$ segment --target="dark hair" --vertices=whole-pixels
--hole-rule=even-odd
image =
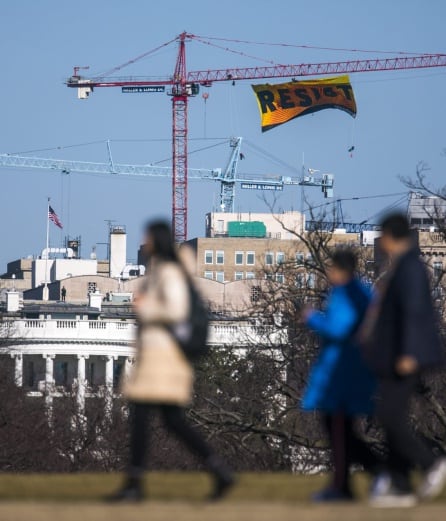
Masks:
[[[146,224],[145,231],[146,235],[151,237],[153,244],[153,255],[165,260],[178,262],[178,257],[175,245],[175,243],[171,226],[166,220],[157,220],[155,221],[150,221]]]
[[[400,212],[391,214],[385,217],[381,223],[381,229],[383,234],[389,236],[394,239],[398,240],[407,239],[411,237],[411,233],[410,226],[408,219],[405,214]]]
[[[344,247],[339,247],[329,256],[333,266],[352,275],[354,274],[357,268],[357,258],[355,253],[352,249]]]

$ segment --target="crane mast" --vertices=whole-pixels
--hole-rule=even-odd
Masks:
[[[188,113],[188,97],[193,94],[189,92],[186,83],[186,60],[185,45],[186,33],[182,33],[179,38],[179,50],[174,75],[174,82],[171,93],[172,97],[172,162],[173,168],[172,191],[172,209],[173,231],[177,242],[184,242],[187,238],[187,207],[188,189],[187,191],[188,177],[187,165],[188,157],[187,149],[188,141],[187,137],[188,129],[187,119]]]
[[[231,154],[226,169],[222,172],[220,180],[221,180],[220,195],[220,204],[219,211],[224,212],[234,212],[235,200],[235,188],[237,168],[240,157],[242,140],[241,136],[230,140]]]

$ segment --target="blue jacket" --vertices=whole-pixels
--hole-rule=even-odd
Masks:
[[[354,339],[354,335],[363,318],[371,299],[371,295],[368,289],[358,280],[354,279],[346,285],[334,287],[329,294],[325,312],[312,312],[307,320],[307,326],[319,335],[322,341],[321,351],[316,362],[311,371],[302,405],[304,410],[320,410],[330,413],[343,412],[348,415],[370,414],[373,410],[372,399],[375,388],[374,378],[365,363],[359,347]]]

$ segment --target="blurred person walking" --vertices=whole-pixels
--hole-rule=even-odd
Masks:
[[[125,482],[120,490],[108,499],[115,501],[137,501],[143,499],[142,479],[145,468],[145,460],[150,434],[150,422],[155,411],[160,411],[167,428],[178,436],[188,448],[201,459],[214,478],[214,490],[208,499],[215,500],[220,499],[232,485],[234,480],[231,472],[202,436],[189,425],[185,416],[185,407],[189,405],[192,399],[194,373],[192,365],[172,332],[177,325],[181,329],[190,319],[192,279],[185,262],[180,259],[170,226],[164,220],[147,224],[145,250],[149,258],[148,273],[142,291],[135,301],[134,306],[139,325],[136,362],[133,372],[123,385],[123,395],[130,403],[130,461]]]
[[[312,370],[302,404],[304,410],[311,411],[317,410],[322,412],[324,423],[329,439],[334,470],[330,485],[313,496],[314,502],[348,501],[354,499],[350,481],[350,468],[353,463],[361,463],[368,471],[375,472],[377,460],[364,441],[360,439],[355,430],[355,422],[360,415],[368,415],[372,412],[373,404],[372,396],[375,389],[375,381],[364,360],[356,339],[356,334],[363,320],[371,298],[371,292],[359,279],[356,274],[357,259],[353,251],[346,248],[338,248],[332,255],[327,264],[326,271],[328,280],[332,287],[327,299],[325,312],[307,310],[304,317],[305,324],[322,338],[322,346],[319,356]]]
[[[371,491],[370,502],[375,507],[411,507],[417,502],[410,480],[410,471],[415,467],[423,472],[423,479],[417,494],[422,499],[432,498],[441,492],[446,482],[446,458],[434,456],[429,447],[414,435],[409,423],[409,410],[411,397],[415,393],[421,377],[426,371],[442,364],[442,351],[431,294],[427,271],[420,257],[420,252],[413,239],[407,217],[402,214],[392,214],[382,222],[382,234],[379,244],[382,251],[390,259],[390,268],[381,282],[381,288],[376,304],[371,309],[370,341],[366,353],[369,364],[379,379],[376,414],[385,431],[389,452],[386,472],[376,479]]]

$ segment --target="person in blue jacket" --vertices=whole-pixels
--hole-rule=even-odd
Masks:
[[[375,388],[375,381],[364,361],[356,337],[371,300],[371,291],[356,276],[357,260],[353,250],[345,248],[340,248],[335,250],[327,264],[326,272],[331,288],[327,298],[325,310],[321,312],[308,309],[304,314],[303,320],[309,328],[319,335],[321,342],[321,349],[317,360],[312,369],[302,403],[303,409],[307,411],[321,411],[332,451],[333,475],[329,486],[312,497],[317,502],[351,500],[353,496],[349,476],[349,469],[352,463],[359,463],[372,472],[377,463],[377,459],[364,442],[356,435],[354,422],[358,416],[371,414],[373,410],[373,395]]]

